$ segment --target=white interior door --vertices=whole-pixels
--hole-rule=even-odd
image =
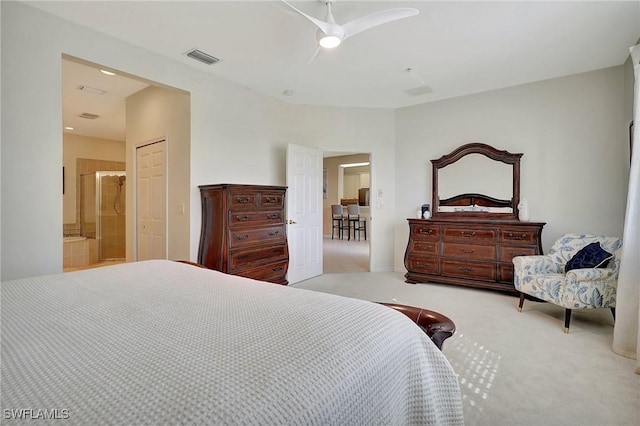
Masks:
[[[137,260],[160,259],[167,259],[166,243],[167,237],[167,211],[166,200],[167,196],[166,167],[166,142],[165,140],[136,148],[136,188],[137,224],[136,228],[137,238]]]
[[[322,274],[322,169],[323,165],[322,151],[318,149],[289,144],[287,150],[287,212],[288,221],[287,231],[290,257],[287,280],[292,284]]]

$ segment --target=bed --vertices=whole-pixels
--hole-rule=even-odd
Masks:
[[[443,354],[409,318],[394,310],[375,303],[261,282],[173,261],[154,260],[10,281],[1,283],[1,373],[3,424],[18,418],[61,418],[71,424],[384,424],[463,424],[462,405],[457,376]]]

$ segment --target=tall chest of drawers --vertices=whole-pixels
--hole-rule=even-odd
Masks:
[[[225,184],[199,186],[201,195],[202,211],[202,224],[199,248],[198,262],[208,268],[231,274],[284,285],[288,284],[286,277],[289,258],[285,222],[285,205],[286,187],[274,186]]]
[[[512,258],[519,255],[531,255],[542,254],[541,234],[544,223],[512,220],[434,219],[408,219],[410,230],[409,240],[405,254],[406,282],[412,283],[429,282],[451,284],[496,290],[508,293],[518,294],[513,285],[513,269]]]

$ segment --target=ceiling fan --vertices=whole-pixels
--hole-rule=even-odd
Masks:
[[[332,13],[332,5],[335,0],[318,0],[325,3],[327,7],[327,15],[324,21],[308,15],[293,6],[285,0],[281,0],[286,5],[310,21],[318,27],[317,35],[319,46],[314,55],[309,62],[315,58],[321,48],[333,48],[338,46],[345,40],[359,33],[376,26],[400,19],[420,14],[418,10],[413,8],[397,8],[384,10],[372,13],[348,22],[342,25],[336,23]]]

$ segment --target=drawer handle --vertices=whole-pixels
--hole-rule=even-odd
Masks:
[[[476,232],[463,232],[465,231],[461,232],[461,236],[467,238],[471,238],[476,236]]]
[[[278,203],[279,199],[276,197],[268,197],[270,198],[266,198],[266,202],[269,203]]]
[[[416,247],[420,250],[431,250],[432,246],[428,245],[419,245]]]
[[[240,241],[242,240],[245,240],[249,238],[249,235],[247,234],[243,235],[239,235],[235,238]]]
[[[416,265],[423,268],[427,268],[431,266],[431,264],[422,262],[417,262]]]
[[[462,252],[468,254],[474,253],[477,250],[473,249],[463,249],[465,248],[461,249]]]
[[[245,221],[249,220],[249,216],[245,216],[247,215],[243,216],[237,216],[237,220],[240,221]]]
[[[514,240],[523,240],[526,238],[527,234],[523,234],[518,236],[519,235],[514,235],[513,233],[509,232],[508,234],[508,238]]]
[[[459,270],[464,273],[469,273],[473,272],[474,269],[473,268],[465,267],[460,267]]]
[[[250,202],[250,198],[246,197],[238,197],[237,196],[236,201],[241,204],[246,204]]]
[[[273,273],[274,272],[281,271],[283,270],[283,267],[274,267],[276,268],[272,268]]]
[[[249,255],[241,255],[243,256],[238,256],[237,259],[240,260],[245,259],[249,257]]]
[[[267,233],[269,234],[267,235],[272,236],[277,236],[279,233],[279,231],[271,231]]]
[[[429,235],[433,233],[433,229],[428,229],[426,232],[424,229],[420,228],[417,232],[423,235]]]
[[[279,218],[279,215],[274,213],[275,214],[268,214],[267,217],[269,219],[275,219]]]

